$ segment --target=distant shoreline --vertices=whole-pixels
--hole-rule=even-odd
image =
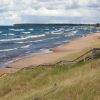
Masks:
[[[78,26],[91,26],[100,27],[100,24],[99,23],[93,24],[87,24],[89,23],[85,24],[76,24],[72,23],[74,24],[70,23],[14,23],[16,24],[8,25],[0,25],[1,27],[4,26],[9,26],[7,27],[12,26],[12,27],[14,26],[18,27],[16,26],[27,26],[40,25],[56,25],[60,26],[61,25],[65,25]]]
[[[97,24],[77,24],[65,23],[17,23],[19,24],[14,24],[14,26],[25,26],[30,25],[28,26],[37,25],[65,25],[78,26],[97,26]],[[100,27],[100,24],[98,24],[99,25]]]

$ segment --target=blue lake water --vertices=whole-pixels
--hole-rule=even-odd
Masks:
[[[39,53],[46,53],[50,52],[49,49],[50,48],[54,48],[52,47],[58,46],[66,42],[69,42],[74,39],[77,38],[91,34],[95,32],[100,32],[100,28],[95,27],[91,26],[82,26],[60,25],[35,25],[31,26],[0,26],[0,66],[2,66],[8,62],[16,59],[22,57],[32,54]]]

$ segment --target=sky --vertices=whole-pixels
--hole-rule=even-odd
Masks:
[[[0,0],[0,25],[11,25],[17,23],[99,23],[100,21],[100,0]]]

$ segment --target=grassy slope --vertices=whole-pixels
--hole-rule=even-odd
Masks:
[[[88,47],[89,48],[86,48],[79,52],[67,55],[68,56],[64,55],[66,56],[57,60],[59,61],[56,62],[67,59],[68,60],[72,60],[76,58],[90,50],[94,48],[100,48],[100,43],[98,42],[94,44],[93,45]]]
[[[0,79],[0,100],[100,100],[100,59],[98,59],[98,60],[90,62],[89,62],[86,64],[82,64],[71,66],[62,66],[51,68],[37,68],[26,70],[21,71],[17,73],[8,75],[1,78]],[[91,66],[93,67],[91,70]],[[31,99],[34,98],[36,99]]]
[[[32,100],[34,99],[32,98],[37,98],[33,100],[99,100],[100,100],[100,60],[99,58],[98,60],[90,62],[86,64],[82,64],[71,66],[59,66],[52,68],[37,68],[26,70],[24,70],[14,74],[10,74],[6,76],[0,78],[0,100]],[[72,56],[70,55],[71,60],[72,59],[77,57],[89,50],[91,48],[96,47],[100,47],[100,43],[99,43],[94,46],[93,44],[93,47],[90,47],[76,54],[72,54]],[[93,67],[91,70],[91,66]],[[66,56],[65,58],[67,58]]]

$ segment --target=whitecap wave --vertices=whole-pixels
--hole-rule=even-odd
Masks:
[[[52,40],[52,39],[56,39],[61,37],[44,38],[46,39],[36,40],[36,41],[28,41],[28,42],[26,42],[27,43],[31,42],[32,43],[32,42],[41,42],[46,40]],[[24,42],[25,43],[25,42]]]
[[[50,53],[53,52],[49,50],[51,49],[40,49],[40,53],[42,54],[46,53],[44,54],[48,53]]]
[[[30,29],[29,30],[29,31],[33,31],[35,29],[32,28]]]
[[[40,35],[33,35],[25,37],[22,36],[21,38],[17,38],[9,39],[4,39],[0,40],[1,42],[5,42],[6,40],[6,42],[13,41],[24,40],[34,38],[44,37],[45,35],[46,34],[42,34]]]
[[[24,29],[8,29],[11,31],[24,31]]]
[[[14,50],[17,50],[19,48],[15,48],[11,49],[6,49],[0,50],[0,52],[6,52]]]
[[[50,32],[45,32],[46,34],[50,34]]]
[[[28,34],[32,32],[30,32],[23,32],[21,33]]]
[[[63,34],[64,30],[65,29],[61,29],[59,30],[51,31],[51,34]]]
[[[65,33],[66,34],[65,37],[69,36],[73,36],[78,32],[76,31],[73,31]]]
[[[28,43],[41,42],[46,40],[50,40],[59,38],[61,37],[53,37],[51,38],[47,38],[38,40],[32,41],[25,41],[13,42],[16,43],[23,44],[24,43]]]
[[[68,32],[70,32],[74,30],[72,29],[66,29],[63,31]]]
[[[56,35],[62,34],[62,32],[56,32],[52,31],[51,34]]]
[[[28,48],[32,45],[28,45],[20,47],[22,48],[25,49],[23,48]]]
[[[7,34],[13,36],[15,34],[11,33],[9,34]]]
[[[98,30],[95,32],[100,32],[100,30]]]

